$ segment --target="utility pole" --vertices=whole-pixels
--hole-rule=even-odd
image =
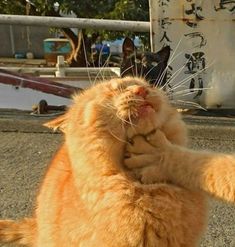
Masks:
[[[150,23],[150,35],[151,51],[153,52],[157,52],[159,40],[158,41],[160,31],[159,29],[160,27],[158,22],[159,20],[160,10],[158,2],[158,0],[149,0],[149,5]]]

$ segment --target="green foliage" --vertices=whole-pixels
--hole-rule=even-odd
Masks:
[[[24,14],[26,13],[26,9],[24,5],[23,7],[21,1],[9,0],[1,0],[0,3],[0,14],[20,14],[18,15]]]
[[[59,3],[60,12],[67,14],[74,12],[78,17],[83,18],[94,18],[115,19],[128,20],[145,21],[149,21],[149,7],[148,0],[31,0],[30,15],[51,15],[55,16],[59,14],[59,13],[55,11],[54,6],[55,3]],[[0,0],[0,13],[5,14],[26,14],[26,0]],[[113,39],[127,35],[131,36],[135,35],[131,32],[112,32],[103,30],[99,33],[106,38]],[[148,39],[148,34],[139,33],[141,34],[137,34],[142,37],[146,42]]]
[[[106,16],[112,19],[131,20],[141,21],[145,21],[149,20],[149,8],[148,1],[144,0],[121,0],[117,1],[115,1],[116,3],[111,13],[106,14]]]
[[[149,9],[148,0],[84,0],[31,0],[32,10],[30,14],[35,15],[47,15],[51,14],[54,10],[54,4],[58,3],[62,12],[68,14],[72,11],[80,18],[106,18],[111,19],[132,20],[147,21],[149,18]],[[1,14],[26,14],[26,0],[2,0],[0,3],[0,8]]]

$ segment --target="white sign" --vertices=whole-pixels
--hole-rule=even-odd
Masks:
[[[168,69],[169,89],[173,92],[172,96],[175,100],[181,99],[198,103],[207,108],[235,108],[235,0],[208,0],[204,1],[184,0],[179,1],[173,0],[155,0],[158,4],[157,17],[157,33],[156,35],[159,48],[168,44],[172,49],[172,55]]]

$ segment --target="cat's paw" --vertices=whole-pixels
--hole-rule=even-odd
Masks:
[[[155,147],[155,151],[166,151],[168,147],[172,146],[171,145],[170,141],[166,138],[165,134],[160,129],[156,129],[148,134],[145,138],[148,143],[154,147]]]
[[[124,160],[125,166],[129,168],[130,169],[145,167],[152,164],[155,160],[154,156],[156,155],[156,148],[147,142],[146,137],[141,135],[136,135],[138,136],[134,136],[131,140],[130,139],[126,146],[125,158]]]
[[[149,166],[142,169],[138,171],[138,178],[141,183],[146,184],[151,184],[163,182],[166,182],[166,177],[163,172],[160,166],[155,165],[153,166]]]
[[[124,161],[125,165],[130,169],[139,168],[153,165],[157,162],[161,162],[162,155],[166,152],[168,145],[170,145],[169,141],[168,141],[163,133],[159,130],[155,130],[148,134],[147,136],[139,135],[134,136],[128,143],[126,146],[125,160]]]
[[[152,154],[129,154],[129,156],[124,158],[124,164],[127,168],[132,169],[145,167],[153,164],[156,163],[156,159],[157,159],[156,155]]]
[[[155,147],[149,143],[147,139],[149,137],[147,136],[141,135],[137,135],[130,139],[129,140],[127,144],[126,149],[127,153],[134,154],[151,154],[156,152]]]

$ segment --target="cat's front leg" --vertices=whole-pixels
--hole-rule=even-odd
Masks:
[[[172,144],[165,139],[163,133],[159,130],[147,137],[141,138],[142,142],[148,142],[148,145],[145,151],[149,153],[140,153],[140,149],[136,154],[134,148],[138,146],[138,145],[127,146],[127,148],[132,154],[129,159],[125,159],[125,164],[129,167],[134,168],[135,165],[144,169],[140,170],[140,175],[142,182],[148,183],[148,178],[150,182],[158,181],[163,179],[179,186],[194,190],[202,190],[217,197],[231,202],[235,202],[235,156],[229,154],[217,153],[209,151],[197,151],[187,148]],[[145,167],[146,163],[149,167]]]

